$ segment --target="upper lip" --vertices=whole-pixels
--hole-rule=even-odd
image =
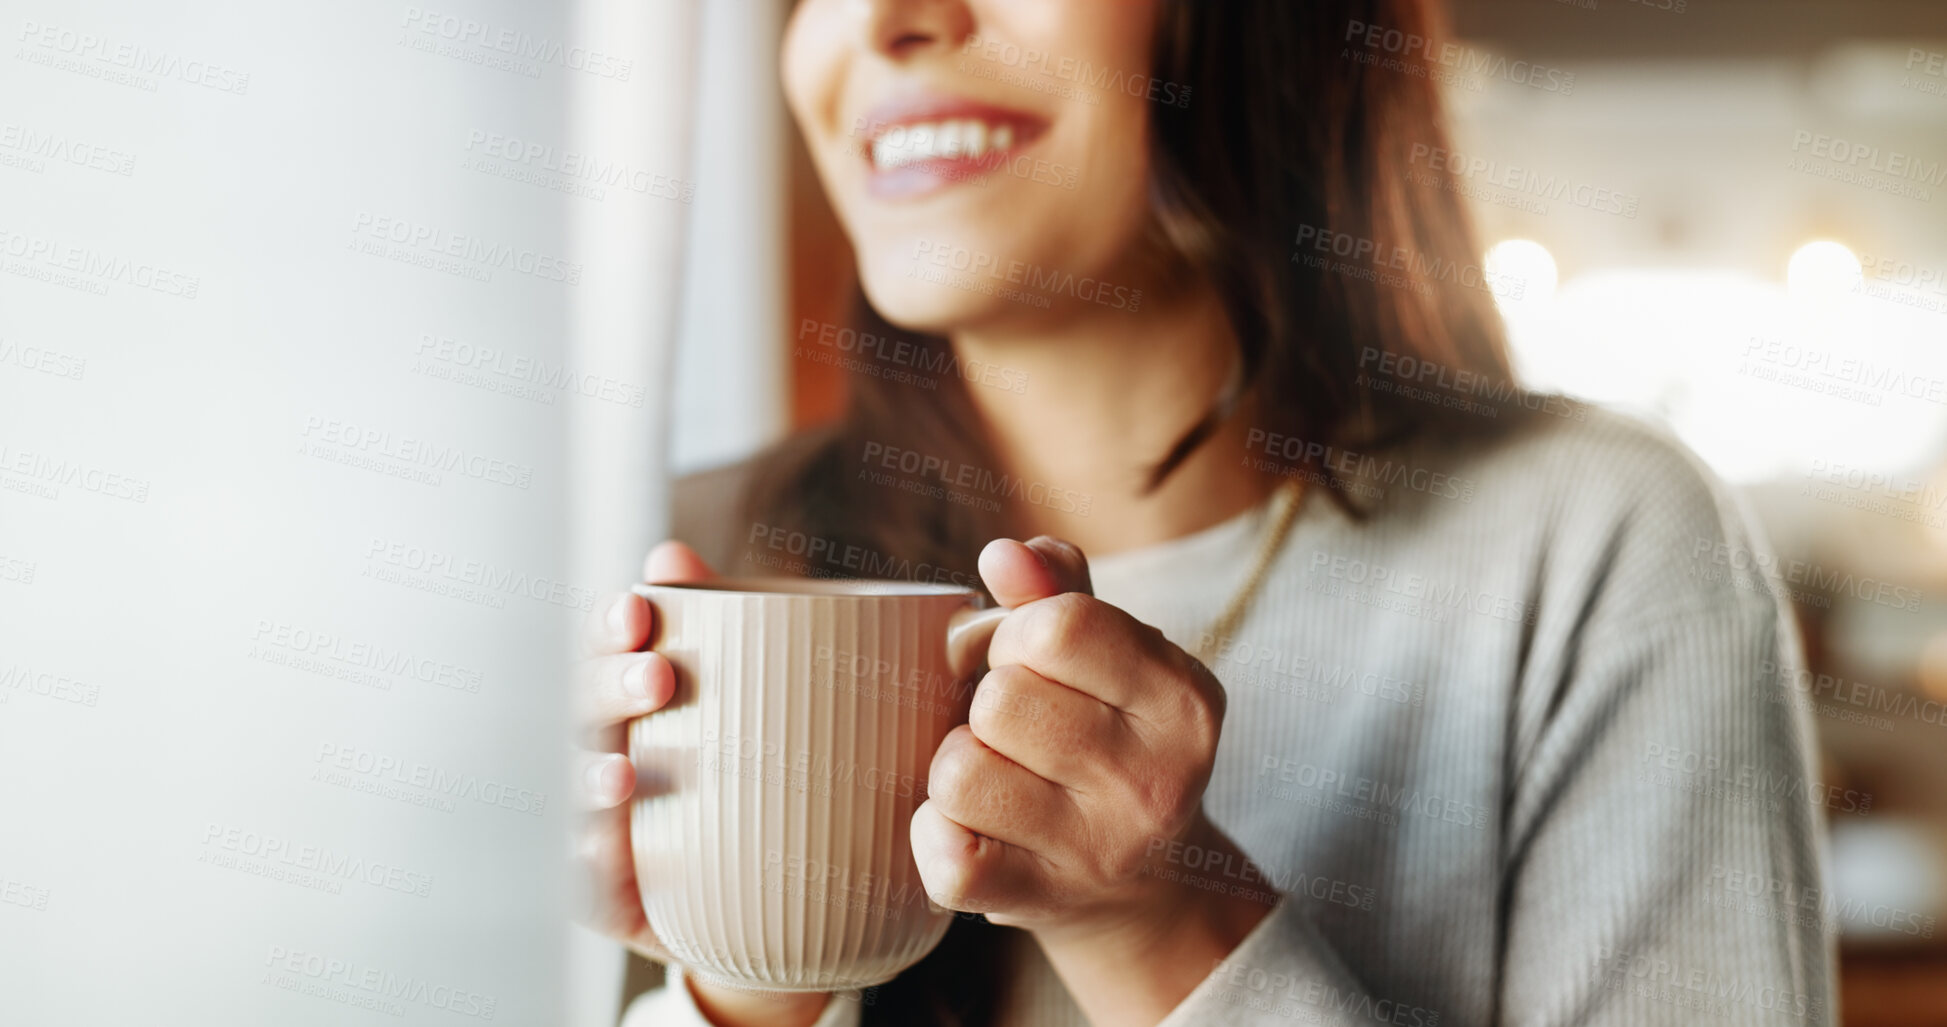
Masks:
[[[970,119],[1015,126],[1018,142],[1025,142],[1045,129],[1048,120],[1030,112],[964,97],[945,94],[915,92],[892,98],[874,105],[863,113],[866,141],[872,141],[893,127],[957,119]]]

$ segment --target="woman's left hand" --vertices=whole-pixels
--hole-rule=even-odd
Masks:
[[[922,878],[934,902],[1032,931],[1061,970],[1060,949],[1079,947],[1103,959],[1142,959],[1144,954],[1222,958],[1268,910],[1261,878],[1245,872],[1249,861],[1203,817],[1201,799],[1211,774],[1227,700],[1212,672],[1152,627],[1091,595],[1086,563],[1078,548],[1042,537],[1025,544],[1002,539],[989,544],[979,559],[983,581],[1010,613],[998,625],[989,654],[990,671],[976,688],[969,722],[946,737],[931,764],[928,799],[914,814],[911,842]],[[1210,888],[1200,871],[1209,861],[1221,861],[1230,879]],[[1211,968],[1206,959],[1195,965],[1184,994]],[[1185,886],[1183,877],[1197,877],[1202,887]],[[1122,963],[1124,975],[1147,969]],[[1180,951],[1186,937],[1197,949]]]

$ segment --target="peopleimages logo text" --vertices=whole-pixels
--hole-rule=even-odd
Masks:
[[[969,35],[962,47],[961,54],[974,56],[1009,67],[1033,72],[1065,82],[1078,82],[1099,90],[1122,93],[1169,106],[1184,108],[1189,104],[1193,88],[1140,73],[1134,73],[1104,66],[1071,56],[1062,56],[1000,40]]]
[[[1837,164],[1860,168],[1895,178],[1921,182],[1934,186],[1947,185],[1947,162],[1937,161],[1929,162],[1922,157],[1897,151],[1882,150],[1879,146],[1856,142],[1806,130],[1796,130],[1794,134],[1792,147],[1793,153],[1808,152],[1814,157]]]
[[[1431,37],[1354,19],[1348,21],[1344,42],[1353,43],[1373,52],[1421,60],[1429,64],[1461,73],[1499,79],[1547,92],[1569,95],[1573,93],[1576,73],[1524,60],[1510,61],[1507,57],[1449,42],[1441,43]]]
[[[968,489],[1086,517],[1092,505],[1092,496],[1034,481],[956,460],[868,441],[862,450],[861,463],[936,482],[948,488]]]
[[[534,35],[528,32],[482,22],[473,18],[410,7],[404,10],[402,30],[458,44],[474,46],[508,56],[620,81],[629,81],[633,71],[633,60],[620,57],[563,40]]]
[[[1002,260],[995,255],[952,244],[944,244],[922,239],[915,242],[914,259],[972,276],[1007,282],[1043,294],[1063,294],[1078,300],[1133,313],[1139,310],[1143,294],[1141,289],[1133,289],[1020,260]]]

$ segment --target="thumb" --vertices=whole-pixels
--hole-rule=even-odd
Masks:
[[[1009,539],[995,539],[984,548],[977,563],[981,578],[1001,606],[1012,608],[1043,598],[1069,592],[1093,593],[1086,559],[1079,548],[1070,543],[1047,536],[1038,536],[1024,543]]]
[[[649,552],[644,562],[643,581],[652,584],[681,583],[704,580],[714,576],[713,572],[697,553],[686,544],[671,540],[660,543]]]

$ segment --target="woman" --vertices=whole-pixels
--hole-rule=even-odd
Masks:
[[[762,571],[767,553],[747,541],[795,531],[880,562],[965,573],[1007,608],[971,720],[940,747],[911,839],[930,896],[964,916],[934,954],[887,987],[849,998],[741,993],[681,977],[635,1006],[631,1024],[1617,1023],[1829,1020],[1831,955],[1818,926],[1721,901],[1727,873],[1813,889],[1820,878],[1807,725],[1774,696],[1798,662],[1795,634],[1765,582],[1742,574],[1755,539],[1721,486],[1674,441],[1613,416],[1516,391],[1457,194],[1409,154],[1443,143],[1433,78],[1446,57],[1413,0],[801,0],[789,25],[781,67],[788,101],[856,255],[863,296],[858,327],[881,340],[840,424],[679,488],[677,537],[649,555],[648,581]],[[651,612],[624,596],[599,627],[587,687],[608,741],[672,694],[668,663],[642,652]],[[634,772],[613,754],[592,765],[589,860],[609,902],[599,924],[639,953],[659,958],[636,898],[623,810]],[[933,390],[912,385],[912,368],[947,368]]]

